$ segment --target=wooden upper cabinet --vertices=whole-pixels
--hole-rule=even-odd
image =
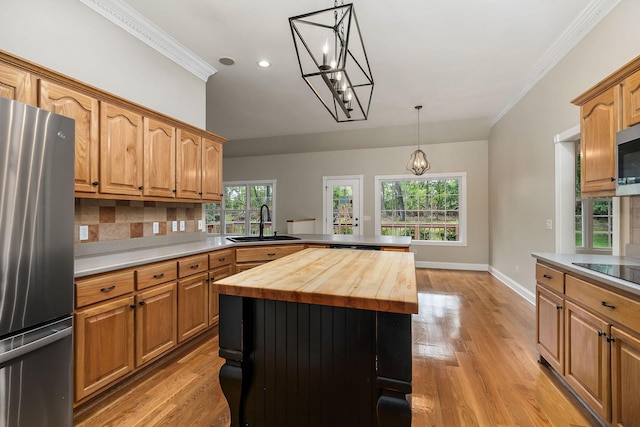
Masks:
[[[581,178],[582,192],[584,196],[596,196],[615,195],[615,139],[616,133],[619,129],[620,86],[616,85],[585,103],[581,108]]]
[[[623,116],[622,115],[623,129],[631,126],[640,123],[640,72],[636,72],[624,80],[622,84]]]
[[[0,62],[0,96],[35,106],[37,101],[36,92],[36,78],[29,72],[21,69],[12,67]]]
[[[70,118],[75,119],[75,191],[82,193],[97,193],[99,183],[98,179],[99,135],[99,104],[97,100],[89,96],[45,80],[40,80],[39,85],[40,90],[38,103],[39,107]]]
[[[178,128],[177,133],[177,145],[176,191],[177,198],[202,199],[202,141],[200,136]]]
[[[202,187],[203,199],[219,201],[222,197],[222,143],[205,138],[202,139],[203,149],[202,182]]]
[[[100,192],[104,193],[136,196],[142,195],[143,187],[143,124],[141,115],[120,107],[103,102],[100,107]]]
[[[144,123],[144,187],[143,194],[146,196],[153,196],[171,198],[175,198],[176,188],[176,181],[175,177],[176,165],[176,155],[175,128],[159,121],[145,117],[143,121]]]

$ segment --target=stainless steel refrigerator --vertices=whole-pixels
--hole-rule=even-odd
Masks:
[[[74,170],[74,120],[40,109],[0,97],[0,426],[71,426],[73,421],[72,366],[73,344],[72,338],[73,282]]]

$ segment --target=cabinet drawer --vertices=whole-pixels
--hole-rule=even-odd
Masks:
[[[221,250],[209,253],[209,269],[213,269],[219,267],[232,264],[234,262],[235,254],[234,249],[224,249],[226,250]]]
[[[217,280],[233,275],[233,267],[230,265],[226,265],[228,266],[219,267],[215,269],[210,271],[209,276],[209,281],[212,283]]]
[[[636,301],[616,293],[589,283],[571,276],[567,275],[566,280],[566,296],[582,303],[591,310],[596,313],[601,314],[609,318],[618,323],[636,331],[640,330],[640,301]]]
[[[536,281],[540,284],[556,291],[560,293],[564,293],[565,289],[565,277],[564,273],[547,266],[537,263],[536,266]]]
[[[178,259],[178,272],[179,278],[183,278],[197,273],[203,272],[208,270],[208,255],[199,255]]]
[[[109,273],[98,276],[76,279],[76,307],[81,307],[103,301],[132,292],[134,289],[134,274],[133,269],[116,273]]]
[[[136,286],[137,290],[145,289],[156,285],[178,279],[177,278],[177,266],[176,261],[167,261],[137,268],[136,271]]]
[[[279,245],[275,246],[266,246],[243,248],[236,248],[236,262],[268,261],[280,258],[304,249],[304,245]]]

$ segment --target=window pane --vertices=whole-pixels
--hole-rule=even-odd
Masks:
[[[380,214],[380,235],[409,236],[417,240],[460,241],[459,228],[460,223],[459,212],[460,207],[459,190],[459,179],[439,179],[408,178],[394,181],[385,180],[380,181],[381,209]]]
[[[594,199],[592,202],[593,236],[593,248],[612,248],[612,203],[610,198],[606,199]]]

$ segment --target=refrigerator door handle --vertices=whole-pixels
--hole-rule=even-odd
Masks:
[[[0,353],[0,366],[14,359],[41,348],[66,337],[71,335],[74,327],[70,326],[63,329],[52,329],[53,333],[44,337],[3,353]]]

